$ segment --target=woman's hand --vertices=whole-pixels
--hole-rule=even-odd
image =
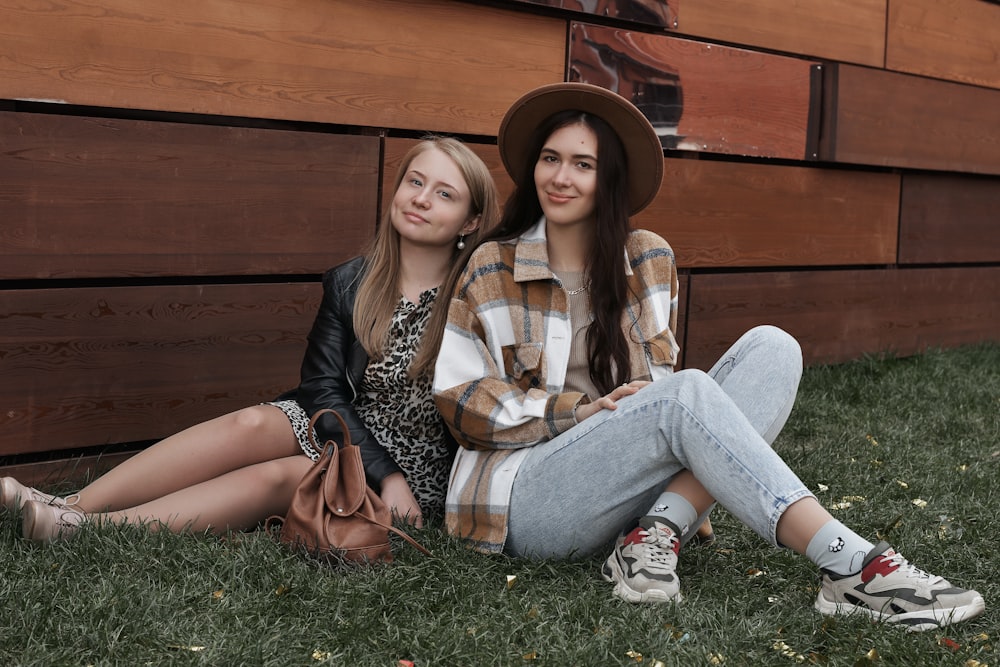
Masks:
[[[383,501],[390,510],[394,518],[399,518],[418,529],[423,528],[423,519],[421,510],[403,474],[398,472],[389,475],[382,480],[382,488],[380,496]]]
[[[651,382],[640,380],[630,382],[617,387],[608,394],[589,403],[579,405],[575,410],[576,418],[578,423],[604,409],[611,410],[617,409],[617,401],[623,398],[634,394]]]

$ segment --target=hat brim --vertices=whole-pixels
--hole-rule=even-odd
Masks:
[[[530,91],[513,103],[502,120],[498,134],[498,148],[506,170],[516,182],[518,170],[523,169],[526,160],[531,159],[527,154],[532,133],[551,115],[566,110],[578,110],[601,118],[616,132],[624,147],[628,171],[628,191],[630,215],[634,215],[648,206],[656,196],[663,178],[664,160],[662,145],[652,126],[643,114],[630,102],[616,93],[598,86],[577,82],[565,82],[546,85]]]

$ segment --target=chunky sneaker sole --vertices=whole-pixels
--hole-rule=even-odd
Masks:
[[[604,580],[614,583],[613,595],[632,603],[661,603],[681,601],[680,584],[676,571],[678,542],[672,529],[659,522],[650,522],[648,528],[641,525],[617,540],[615,547],[602,567],[601,574]]]
[[[931,630],[973,618],[983,613],[985,606],[982,596],[974,590],[966,590],[954,586],[944,578],[928,574],[910,564],[899,554],[893,551],[887,543],[881,541],[867,556],[861,571],[855,575],[839,576],[829,572],[823,572],[821,589],[815,603],[816,610],[825,615],[840,615],[863,614],[874,620],[901,624],[911,631]]]

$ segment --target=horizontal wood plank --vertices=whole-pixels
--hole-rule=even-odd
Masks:
[[[1000,89],[1000,7],[978,0],[907,0],[889,3],[887,28],[886,67],[895,70]]]
[[[296,385],[307,334],[318,307],[321,291],[319,283],[301,283],[16,290],[0,292],[0,411],[0,455],[55,450],[157,439],[209,418],[271,398]]]
[[[1000,91],[894,72],[869,69],[847,65],[830,65],[824,79],[824,115],[820,159],[835,162],[973,173],[1000,174]]]
[[[117,465],[134,455],[138,450],[106,454],[91,454],[72,456],[37,462],[6,465],[0,465],[0,476],[13,476],[20,482],[47,492],[63,494],[72,491],[76,491]]]
[[[899,176],[827,169],[671,158],[666,160],[663,185],[652,205],[635,218],[635,226],[658,232],[673,246],[679,266],[692,268],[739,267],[819,266],[893,263],[896,257],[899,190]]]
[[[0,279],[186,275],[232,275],[319,272],[354,255],[373,235],[376,221],[379,139],[371,137],[11,112],[0,113]]]
[[[938,347],[944,348],[995,339],[1000,328],[1000,301],[995,297],[1000,280],[1000,267],[847,270],[691,275],[687,323],[687,366],[708,369],[745,330],[762,323],[780,326],[799,340],[807,364],[844,362],[868,353],[889,352],[903,356]]]
[[[3,28],[0,43],[0,98],[49,100],[74,104],[311,121],[353,125],[494,135],[505,108],[525,90],[563,79],[565,58],[565,21],[448,0],[289,0],[266,2],[179,0],[168,3],[151,0],[68,0],[58,3],[15,0],[0,0]]]
[[[885,46],[885,21],[887,0],[798,0],[792,3],[785,0],[679,0],[677,29],[684,34],[813,57],[879,67],[883,65]]]
[[[568,78],[605,87],[634,102],[648,116],[666,148],[731,154],[799,159],[814,157],[816,128],[810,122],[819,111],[818,90],[814,91],[813,62],[665,36],[577,23],[572,23]]]
[[[917,263],[1000,263],[1000,178],[942,174],[908,174],[903,174],[900,220],[900,237],[899,260],[900,264]]]

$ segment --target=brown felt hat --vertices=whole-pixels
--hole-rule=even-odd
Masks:
[[[501,123],[498,135],[499,151],[507,172],[516,180],[516,173],[528,159],[529,141],[533,131],[550,116],[564,110],[578,110],[601,118],[616,132],[624,147],[628,169],[630,214],[634,215],[649,205],[657,193],[662,180],[664,164],[663,150],[659,139],[646,117],[631,103],[620,95],[598,86],[577,82],[568,82],[545,85],[528,92],[512,104]]]

